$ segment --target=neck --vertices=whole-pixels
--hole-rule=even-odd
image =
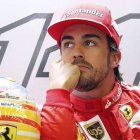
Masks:
[[[75,90],[73,92],[74,95],[79,97],[81,98],[90,99],[97,98],[101,98],[105,96],[110,93],[113,89],[115,84],[115,79],[114,72],[110,72],[106,78],[98,84],[98,86],[94,89],[89,91],[83,92],[82,92]]]

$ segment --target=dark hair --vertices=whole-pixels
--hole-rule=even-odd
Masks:
[[[107,39],[110,53],[111,52],[116,52],[120,51],[117,47],[116,43],[115,42],[111,37],[107,35]],[[123,81],[122,75],[119,71],[120,64],[119,66],[118,64],[118,66],[114,68],[114,72],[115,76],[119,81],[119,82]]]

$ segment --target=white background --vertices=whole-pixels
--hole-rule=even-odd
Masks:
[[[105,5],[112,11],[112,15],[115,20],[124,16],[131,13],[136,13],[140,14],[140,1],[138,0],[78,0],[0,0],[0,29],[23,18],[36,13],[54,13],[51,23],[55,22],[59,20],[64,11],[76,5],[84,2],[100,4]],[[21,84],[23,80],[29,64],[39,37],[45,21],[45,19],[36,19],[29,22],[18,27],[3,33],[0,36],[0,41],[9,41],[9,43],[4,56],[2,62],[0,66],[0,76],[4,76],[11,77],[17,82]],[[130,84],[133,84],[137,72],[140,72],[140,19],[131,19],[118,25],[120,35],[123,35],[120,46],[122,53],[122,59],[120,64],[121,66],[120,70],[123,74],[124,81]],[[56,42],[47,34],[44,41],[39,54],[27,86],[27,88],[31,93],[35,99],[38,104],[43,104],[45,100],[46,96],[46,92],[48,85],[48,78],[44,77],[36,77],[37,72],[46,48],[56,45]],[[57,50],[50,55],[45,67],[44,71],[49,73],[49,68],[51,63],[60,57],[59,50]]]

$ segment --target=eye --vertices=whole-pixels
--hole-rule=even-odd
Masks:
[[[75,45],[71,42],[68,42],[64,43],[63,47],[64,45],[64,48],[70,48],[74,46]]]
[[[87,40],[87,42],[86,40],[84,44],[87,46],[92,47],[90,46],[95,46],[97,44],[93,41]]]

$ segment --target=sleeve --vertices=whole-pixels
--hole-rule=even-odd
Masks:
[[[62,89],[52,89],[47,91],[47,95],[46,102],[43,107],[41,114],[42,119],[41,126],[41,140],[77,140],[77,131],[76,122],[74,116],[74,112],[71,106],[70,101],[70,93],[68,90]]]

